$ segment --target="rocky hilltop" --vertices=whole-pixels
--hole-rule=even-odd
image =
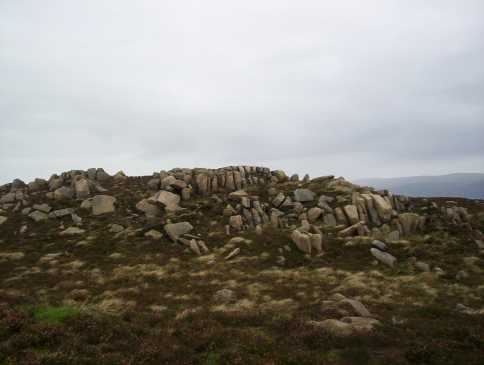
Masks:
[[[484,356],[483,345],[484,335],[484,242],[484,202],[477,200],[453,199],[415,199],[353,184],[343,178],[287,175],[284,171],[252,166],[231,166],[217,169],[179,168],[146,176],[127,177],[122,171],[111,176],[102,169],[74,170],[26,183],[18,179],[0,187],[0,317],[5,330],[0,330],[0,363],[88,363],[95,358],[100,363],[335,363],[445,363],[443,359],[477,364]],[[92,341],[90,353],[81,350]]]

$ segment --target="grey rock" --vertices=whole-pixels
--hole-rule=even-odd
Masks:
[[[395,263],[397,259],[393,256],[390,254],[386,252],[384,252],[376,248],[371,248],[370,251],[373,256],[379,261],[383,263],[388,266],[393,268]]]
[[[179,237],[189,232],[193,229],[193,226],[188,222],[180,222],[178,223],[170,223],[165,225],[164,227],[165,231],[170,238],[175,242],[177,241]]]
[[[386,244],[384,242],[377,240],[373,240],[372,243],[372,245],[382,251],[385,251],[387,248]]]
[[[31,213],[28,216],[32,219],[37,222],[41,221],[46,220],[48,219],[48,215],[46,213],[39,211],[35,211]]]
[[[93,197],[92,202],[92,214],[95,215],[99,215],[108,213],[112,213],[116,210],[115,209],[116,198],[113,197],[108,195],[97,195]]]
[[[48,204],[44,203],[42,204],[34,204],[33,207],[35,209],[41,211],[45,213],[49,213],[51,210],[52,209]]]
[[[300,202],[309,202],[314,200],[316,194],[310,190],[308,189],[304,189],[300,188],[302,189],[296,189],[294,192],[294,200]]]

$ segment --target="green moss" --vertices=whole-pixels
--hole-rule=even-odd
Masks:
[[[38,322],[52,324],[56,324],[61,323],[67,318],[75,316],[79,314],[79,310],[75,308],[66,306],[57,307],[53,307],[47,306],[49,307],[38,307],[33,310],[33,315],[34,319]]]

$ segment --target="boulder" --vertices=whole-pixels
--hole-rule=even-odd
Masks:
[[[388,201],[381,196],[376,194],[372,194],[371,196],[373,200],[375,209],[378,213],[379,217],[385,222],[387,222],[391,219],[392,211],[393,211],[392,207]]]
[[[311,239],[309,235],[300,231],[297,229],[292,232],[291,237],[292,240],[296,245],[299,250],[307,254],[311,254],[311,250],[312,246]]]
[[[36,210],[28,215],[30,218],[37,222],[41,221],[46,220],[48,219],[48,215],[46,213],[39,211]]]
[[[153,204],[150,203],[148,199],[143,199],[136,204],[136,209],[140,211],[145,213],[146,215],[155,216],[159,216],[161,215],[161,211],[158,207]]]
[[[170,223],[165,225],[164,227],[165,231],[170,238],[175,242],[183,235],[189,232],[193,229],[193,226],[188,222],[182,222],[178,223]]]
[[[115,212],[115,208],[116,198],[113,197],[108,195],[97,195],[93,197],[92,202],[92,214],[94,215],[98,215]]]
[[[345,205],[343,209],[351,225],[358,223],[360,221],[357,207],[354,205]]]
[[[68,235],[75,235],[82,234],[86,231],[77,227],[72,227],[74,226],[70,227],[61,232],[60,233],[61,236]]]
[[[0,225],[1,225],[6,222],[8,218],[3,216],[0,216]]]
[[[74,213],[74,209],[72,208],[63,208],[65,209],[61,209],[55,210],[49,213],[49,218],[59,218],[70,215]]]
[[[320,217],[322,213],[322,209],[318,207],[312,207],[314,208],[310,208],[307,213],[307,217],[309,221],[309,222],[313,223],[314,222]]]
[[[113,179],[116,181],[123,181],[127,179],[127,177],[123,171],[118,171],[114,176],[113,174]]]
[[[76,197],[79,199],[84,199],[88,197],[90,193],[90,189],[89,182],[88,180],[84,178],[80,178],[75,181],[74,186]]]
[[[241,230],[243,226],[243,220],[241,215],[234,215],[229,218],[229,225],[233,228],[237,230]]]
[[[304,189],[300,188],[302,189],[296,189],[294,192],[294,200],[298,202],[309,202],[314,200],[316,194],[310,190],[308,189]]]
[[[181,199],[179,195],[166,191],[160,191],[156,196],[156,200],[164,205],[166,211],[175,211],[179,209],[178,205]]]
[[[376,248],[371,248],[370,251],[373,256],[379,261],[392,268],[393,268],[395,263],[397,260],[395,257],[390,254],[386,252],[384,252]]]
[[[71,199],[74,195],[74,191],[70,188],[65,186],[61,186],[63,187],[57,188],[54,192],[54,198],[57,200]]]
[[[49,213],[51,210],[52,209],[48,204],[44,203],[42,204],[35,204],[33,205],[33,209],[35,209],[45,213]]]
[[[152,229],[150,230],[143,235],[146,237],[155,240],[160,240],[162,237],[162,233],[156,230]]]

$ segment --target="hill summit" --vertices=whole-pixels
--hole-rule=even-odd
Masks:
[[[111,176],[101,168],[69,171],[27,183],[17,179],[0,187],[0,323],[6,330],[0,331],[0,363],[87,363],[102,358],[112,363],[176,363],[356,363],[363,358],[376,364],[394,360],[398,363],[439,363],[444,357],[473,364],[484,355],[483,349],[484,205],[481,200],[412,198],[354,184],[331,175],[312,178],[286,175],[285,171],[253,166],[230,166],[217,169],[177,168],[147,176],[127,176],[121,171]],[[93,348],[86,352],[81,349],[88,344]],[[455,325],[462,331],[451,332]]]

